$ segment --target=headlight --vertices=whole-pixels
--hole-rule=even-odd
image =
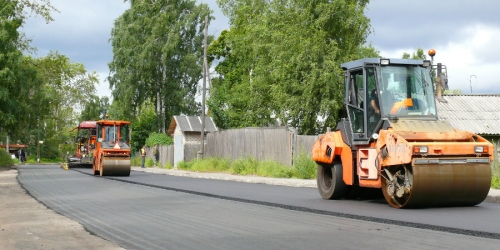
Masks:
[[[428,147],[426,146],[414,146],[413,148],[413,152],[419,154],[427,154],[428,152]]]
[[[474,152],[477,153],[488,153],[488,147],[486,146],[475,146],[474,148]]]
[[[380,59],[380,64],[383,65],[389,65],[390,64],[390,60],[388,59]]]

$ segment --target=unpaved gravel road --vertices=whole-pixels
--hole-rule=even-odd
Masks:
[[[0,249],[5,250],[13,250],[24,249],[28,250],[43,249],[65,250],[70,249],[110,249],[123,249],[117,245],[91,234],[84,229],[82,225],[52,211],[27,194],[24,189],[20,186],[16,178],[18,173],[17,169],[0,169]]]

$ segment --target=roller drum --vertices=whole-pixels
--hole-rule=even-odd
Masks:
[[[412,185],[408,195],[405,195],[401,198],[394,198],[398,195],[389,196],[387,181],[383,178],[383,194],[390,205],[397,208],[410,207],[431,207],[454,206],[474,206],[484,201],[489,191],[491,183],[491,169],[490,164],[451,164],[415,165],[411,167],[405,178],[409,178]]]
[[[120,157],[103,157],[102,162],[101,170],[100,172],[101,176],[129,176],[131,171],[131,163],[130,158]]]

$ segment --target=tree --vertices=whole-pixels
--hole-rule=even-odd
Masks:
[[[88,103],[92,101],[90,97],[94,96],[96,91],[95,86],[98,82],[98,78],[95,72],[88,73],[83,64],[79,63],[71,62],[69,58],[56,52],[50,52],[47,56],[36,58],[27,57],[27,65],[31,65],[35,69],[37,79],[41,79],[38,84],[39,88],[36,92],[38,98],[30,108],[29,116],[32,121],[30,128],[30,141],[37,141],[40,132],[40,139],[44,141],[42,149],[42,153],[45,157],[54,158],[61,155],[58,149],[59,145],[69,140],[70,136],[68,131],[78,123],[78,113],[74,111],[84,109]]]
[[[418,48],[416,52],[412,53],[412,55],[408,54],[409,53],[404,52],[402,56],[402,59],[411,59],[422,60],[426,60],[426,54],[424,52],[422,48]]]
[[[157,117],[155,113],[154,107],[151,102],[147,102],[142,105],[141,109],[142,111],[140,115],[136,121],[131,126],[132,130],[131,137],[131,145],[133,150],[138,151],[145,144],[147,139],[152,132],[157,131]]]
[[[14,137],[19,137],[22,131],[33,118],[30,114],[34,111],[40,111],[43,97],[40,93],[40,80],[37,76],[37,72],[35,67],[29,63],[31,59],[23,55],[21,50],[28,47],[28,41],[23,40],[23,36],[18,30],[22,25],[25,18],[24,7],[32,7],[36,13],[41,13],[47,18],[48,14],[44,12],[38,4],[32,4],[28,1],[0,1],[0,30],[2,30],[0,37],[0,130]]]
[[[113,89],[113,98],[120,106],[112,106],[113,111],[131,121],[141,114],[139,107],[149,100],[154,104],[155,112],[159,119],[155,127],[160,128],[164,133],[166,124],[172,116],[182,114],[191,115],[199,112],[199,105],[195,100],[198,82],[201,78],[203,49],[202,44],[204,36],[203,31],[203,24],[205,17],[210,15],[210,10],[206,4],[197,5],[195,0],[176,0],[172,1],[131,1],[131,8],[116,20],[111,35],[111,41],[113,48],[113,60],[109,64],[111,73],[108,78],[110,85]]]
[[[85,106],[80,116],[80,121],[91,120],[98,120],[105,119],[106,114],[108,114],[109,106],[110,106],[108,97],[99,98],[99,96],[94,95],[90,95],[89,101]]]
[[[368,1],[286,0],[267,1],[263,0],[217,0],[225,15],[229,17],[231,27],[212,43],[209,49],[213,59],[221,60],[216,68],[219,78],[214,79],[209,102],[210,113],[219,127],[228,128],[251,126],[263,126],[275,124],[277,120],[289,126],[297,127],[302,134],[316,134],[335,123],[343,98],[343,75],[339,64],[366,56],[372,56],[379,53],[371,46],[363,46],[370,31],[369,20],[363,13]]]

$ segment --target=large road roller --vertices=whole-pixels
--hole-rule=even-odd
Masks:
[[[94,175],[107,176],[129,176],[131,171],[131,153],[129,141],[129,126],[130,122],[126,121],[108,120],[100,120],[96,122],[97,128],[97,134],[95,144],[91,146],[94,148],[93,159],[93,165],[92,167]]]
[[[491,163],[493,159],[493,145],[479,135],[470,132],[454,129],[448,121],[438,119],[436,100],[447,101],[434,93],[440,92],[443,85],[444,76],[440,71],[441,64],[437,67],[429,60],[390,59],[384,58],[366,58],[342,64],[344,72],[344,113],[333,131],[328,131],[317,140],[312,148],[313,160],[317,162],[317,184],[320,195],[325,199],[338,199],[358,197],[366,191],[379,189],[390,206],[396,208],[458,206],[473,206],[479,204],[487,197],[491,182]]]

